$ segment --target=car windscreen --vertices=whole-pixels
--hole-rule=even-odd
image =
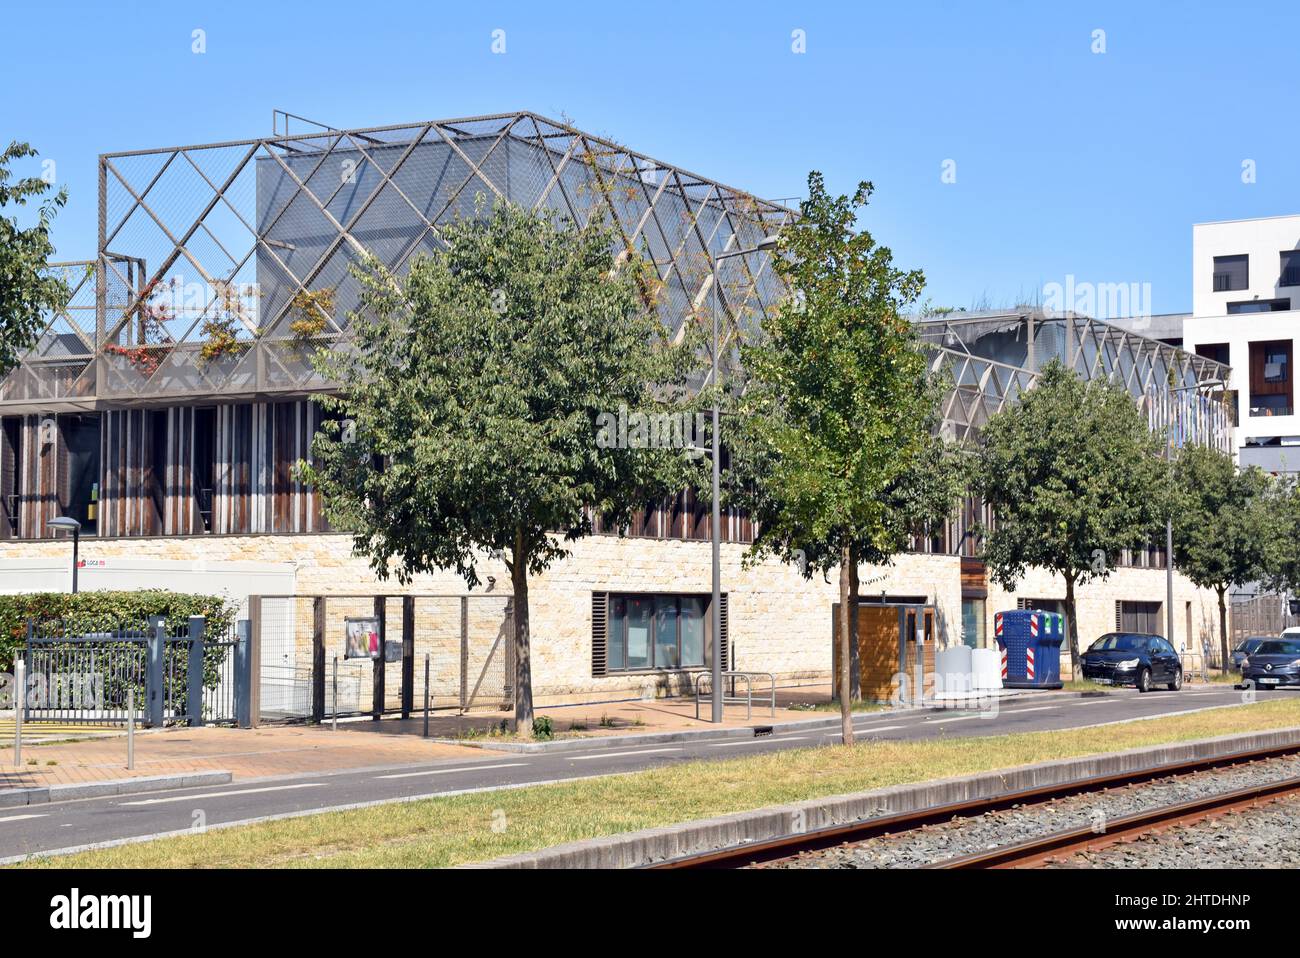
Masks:
[[[1262,655],[1293,655],[1300,656],[1300,641],[1290,640],[1272,640],[1261,643],[1255,653]]]
[[[1108,634],[1102,636],[1094,642],[1088,651],[1135,651],[1144,649],[1149,638],[1145,636],[1122,634]]]

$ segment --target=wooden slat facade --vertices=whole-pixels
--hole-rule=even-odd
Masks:
[[[20,534],[25,537],[38,538],[48,535],[46,525],[49,520],[63,514],[67,501],[68,452],[64,435],[56,416],[26,415],[19,420],[20,450],[17,472],[18,488],[17,514]]]
[[[309,456],[311,441],[323,418],[319,407],[309,400],[194,407],[116,409],[99,413],[99,468],[98,535],[105,537],[171,535],[317,532],[326,530],[317,494],[293,476],[295,463]],[[0,418],[0,538],[44,538],[47,520],[66,513],[69,499],[69,464],[64,422],[78,417],[34,416]]]

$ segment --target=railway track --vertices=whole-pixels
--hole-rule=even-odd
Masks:
[[[1300,745],[1241,752],[1208,760],[1183,762],[1003,794],[993,798],[968,801],[884,816],[754,843],[713,850],[646,866],[652,869],[734,869],[792,859],[809,852],[880,838],[898,836],[930,826],[1013,808],[1244,765],[1300,754]],[[1013,842],[973,854],[936,861],[924,867],[951,870],[1033,867],[1083,851],[1095,850],[1178,825],[1200,821],[1300,793],[1300,777],[1291,777],[1154,808],[1104,822],[1104,828],[1085,827],[1065,829],[1020,842]]]

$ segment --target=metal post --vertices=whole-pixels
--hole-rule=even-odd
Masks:
[[[204,681],[204,642],[205,620],[204,616],[189,616],[188,621],[188,634],[189,644],[187,666],[187,705],[189,727],[203,726],[202,708]]]
[[[325,701],[325,678],[324,673],[325,657],[326,599],[322,596],[315,596],[313,601],[312,662],[312,722],[318,724],[323,721]]]
[[[127,769],[131,771],[134,767],[134,741],[135,719],[135,705],[134,688],[128,688],[127,707]]]
[[[385,678],[386,662],[386,610],[387,596],[376,596],[374,600],[374,614],[378,621],[378,658],[373,661],[372,690],[372,719],[377,721],[381,719],[386,705]]]
[[[1174,644],[1174,578],[1172,519],[1170,515],[1167,519],[1166,528],[1166,585],[1167,599],[1166,603],[1167,615],[1167,638],[1170,643]]]
[[[407,594],[402,600],[402,649],[401,672],[401,719],[408,719],[413,709],[414,659],[415,597]]]
[[[72,571],[72,585],[71,590],[72,594],[77,594],[78,590],[79,541],[79,526],[73,529],[73,548]]]
[[[251,620],[241,619],[236,622],[237,638],[235,649],[234,679],[235,713],[237,726],[241,728],[252,728],[251,703],[252,672],[251,667]]]
[[[719,273],[719,260],[716,256],[712,262],[712,296],[713,300],[712,335],[712,384],[713,388],[711,453],[712,457],[712,512],[711,517],[712,585],[711,612],[713,654],[711,663],[712,683],[712,703],[711,722],[720,724],[723,719],[720,557],[720,465],[719,350],[720,346],[719,323],[720,302],[718,293]]]
[[[15,692],[14,696],[15,718],[15,730],[14,763],[16,767],[21,766],[22,758],[22,730],[23,720],[26,703],[26,674],[25,663],[22,658],[15,658]]]
[[[427,738],[429,735],[429,718],[430,696],[429,688],[430,674],[430,653],[426,652],[424,667],[424,708],[423,737]]]
[[[337,732],[338,712],[337,702],[338,682],[338,656],[334,655],[332,663],[332,703],[331,707],[332,723],[332,730]]]
[[[150,616],[149,621],[150,628],[146,643],[146,704],[147,724],[154,728],[161,728],[164,724],[164,709],[165,703],[164,680],[165,622],[163,616]]]

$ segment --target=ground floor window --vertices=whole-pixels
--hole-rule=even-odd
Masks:
[[[1161,622],[1162,603],[1152,602],[1117,600],[1116,605],[1116,631],[1155,634],[1164,634]]]
[[[962,640],[965,645],[972,648],[984,648],[986,644],[985,615],[985,600],[981,598],[962,598]]]
[[[686,595],[611,594],[609,598],[609,629],[606,667],[608,671],[691,668],[704,666],[705,623],[708,601],[705,597]]]

